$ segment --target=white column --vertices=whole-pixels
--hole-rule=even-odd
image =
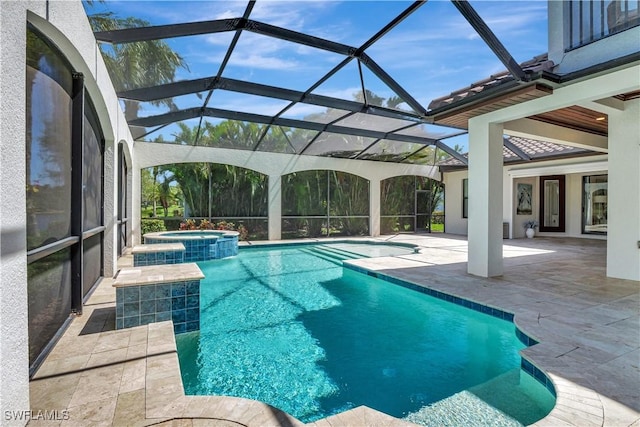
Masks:
[[[268,184],[269,188],[268,193],[268,240],[281,240],[282,208],[281,181],[281,175],[269,175],[268,180]]]
[[[140,214],[140,203],[134,207],[133,202],[133,169],[131,165],[131,160],[127,159],[127,169],[128,167],[126,182],[126,197],[124,201],[125,206],[126,218],[128,218],[127,226],[127,230],[126,247],[133,247],[133,237],[132,232],[134,211]],[[118,242],[119,245],[119,239]]]
[[[118,163],[117,156],[117,146],[114,147],[113,141],[107,141],[105,145],[104,160],[104,193],[103,210],[105,231],[103,240],[104,262],[104,277],[113,277],[117,271],[117,249],[119,242],[117,219],[117,201],[118,197],[117,168]]]
[[[640,115],[640,99],[625,102],[625,111],[609,114],[608,198],[607,271],[607,276],[633,280],[640,280],[640,215],[640,123],[638,119]]]
[[[487,123],[477,119],[470,119],[469,124],[469,179],[468,184],[469,194],[468,237],[468,273],[484,277],[500,276],[503,272],[502,235],[503,211],[503,128],[502,124]]]
[[[370,232],[370,236],[375,237],[380,235],[380,216],[381,212],[380,199],[380,189],[381,181],[378,179],[372,179],[369,183],[369,210],[370,220],[369,224]]]
[[[141,208],[140,210],[141,202],[141,170],[134,158],[132,169],[131,167],[132,183],[131,200],[132,206],[131,223],[132,245],[142,244],[141,227]]]

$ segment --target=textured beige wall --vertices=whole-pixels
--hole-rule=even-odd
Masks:
[[[26,165],[25,146],[25,94],[26,30],[28,21],[63,52],[75,70],[84,73],[86,87],[95,106],[106,139],[105,158],[105,275],[113,275],[116,260],[115,205],[115,173],[116,157],[115,142],[123,140],[131,152],[132,140],[102,59],[97,50],[97,45],[80,1],[4,1],[0,2],[0,240],[0,411],[1,425],[25,425],[27,420],[7,420],[7,411],[29,411],[28,354],[28,305],[27,290],[25,186]]]

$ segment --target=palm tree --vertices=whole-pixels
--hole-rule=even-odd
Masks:
[[[168,175],[166,172],[164,175],[164,179],[160,185],[159,189],[158,198],[163,208],[165,217],[169,216],[168,215],[168,209],[171,204],[175,198],[175,192],[174,194],[172,183],[175,182],[175,177],[172,175]]]
[[[155,218],[157,215],[157,206],[158,196],[157,191],[158,177],[160,173],[160,167],[156,166],[152,168],[153,184],[153,194],[152,199],[153,207],[152,216]]]
[[[165,42],[161,40],[153,40],[151,41],[117,44],[108,46],[100,45],[100,49],[114,86],[118,92],[132,89],[159,85],[174,81],[176,70],[180,68],[189,69],[183,58],[177,53]],[[111,12],[104,12],[88,15],[93,31],[109,31],[127,28],[143,27],[151,25],[147,21],[132,17],[120,18]],[[125,118],[129,121],[138,117],[140,106],[138,102],[130,100],[124,100]],[[151,102],[155,105],[166,105],[171,109],[176,109],[175,104],[171,98]],[[144,133],[140,130],[131,130],[135,139]],[[90,0],[89,5],[94,4]]]

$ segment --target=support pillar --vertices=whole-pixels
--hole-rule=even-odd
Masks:
[[[132,183],[131,202],[132,206],[136,206],[136,209],[132,209],[131,222],[132,244],[135,245],[142,243],[141,216],[141,211],[139,207],[141,206],[141,168],[135,162],[132,168],[131,167]]]
[[[469,122],[469,205],[468,228],[468,273],[483,277],[490,277],[502,275],[503,269],[502,237],[503,205],[503,125],[483,122],[472,118]]]
[[[269,175],[268,180],[268,240],[281,240],[282,212],[281,178],[281,175]]]
[[[118,195],[118,176],[117,169],[118,168],[117,147],[115,150],[113,141],[106,141],[104,155],[104,195],[103,210],[105,231],[103,239],[104,249],[104,255],[103,273],[104,277],[113,277],[117,272],[117,265],[119,238],[117,207]]]
[[[375,237],[380,236],[380,216],[381,212],[380,199],[380,189],[381,181],[378,179],[372,179],[369,183],[369,232],[370,236]]]
[[[640,147],[639,143],[640,139],[640,99],[626,101],[624,111],[609,114],[608,163],[608,222],[607,245],[607,276],[617,278],[633,280],[640,280]]]

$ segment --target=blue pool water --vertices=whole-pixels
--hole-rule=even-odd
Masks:
[[[399,418],[403,417],[424,424],[487,424],[489,419],[497,425],[529,424],[545,416],[553,407],[554,399],[549,391],[520,369],[519,350],[525,346],[515,337],[515,324],[341,267],[336,252],[318,254],[312,245],[242,250],[236,258],[198,263],[206,277],[201,284],[201,331],[176,336],[185,393],[197,395],[219,394],[256,399],[280,408],[307,423],[363,404]]]

